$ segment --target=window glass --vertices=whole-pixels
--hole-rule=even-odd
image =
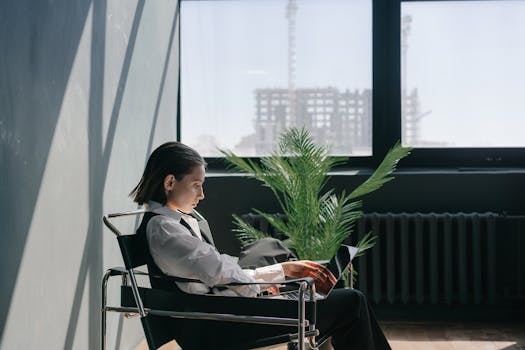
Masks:
[[[413,2],[402,2],[401,34],[402,94],[402,139],[404,145],[419,147],[485,147],[489,148],[504,147],[525,147],[525,105],[523,101],[525,90],[525,1],[473,1]]]
[[[280,132],[289,127],[308,127],[319,144],[329,145],[333,155],[370,155],[372,143],[372,71],[372,13],[371,0],[262,0],[244,1],[225,0],[221,1],[182,1],[181,17],[181,139],[207,157],[220,156],[217,147],[232,150],[243,156],[267,156],[276,146]],[[345,108],[348,105],[359,105],[358,109]]]

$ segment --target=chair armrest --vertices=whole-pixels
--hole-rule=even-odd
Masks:
[[[298,284],[302,282],[306,282],[310,286],[314,284],[314,279],[310,277],[306,277],[302,278],[280,281],[268,282],[233,282],[225,284],[218,284],[213,287],[227,287],[249,285],[265,285],[282,284],[286,285],[287,284]],[[194,279],[185,278],[172,276],[168,276],[150,275],[150,277],[178,282],[193,283],[191,282],[202,283],[202,281]]]
[[[128,271],[124,268],[126,267],[112,267],[114,268],[110,268],[107,270],[109,274],[109,276],[128,275]]]
[[[314,279],[310,277],[305,277],[303,278],[291,279],[282,281],[264,282],[233,282],[226,284],[221,284],[213,286],[215,287],[228,287],[248,285],[269,285],[280,284],[282,285],[299,284],[302,282],[306,282],[309,288],[314,284]],[[192,279],[172,276],[152,275],[143,271],[137,270],[133,270],[135,275],[146,275],[152,278],[168,280],[176,282],[191,283],[202,283],[202,281],[196,279]],[[116,267],[108,269],[109,276],[128,275],[128,270],[124,267]]]
[[[162,279],[175,281],[176,282],[192,282],[203,283],[199,280],[170,276],[152,275],[147,272],[139,270],[133,269],[133,273],[136,275],[141,275],[148,276],[152,278]],[[108,271],[110,276],[127,275],[129,274],[128,270],[124,267],[114,267],[107,270]]]
[[[290,284],[300,284],[301,282],[305,282],[310,286],[314,284],[314,279],[310,277],[305,277],[301,278],[293,279],[281,281],[265,282],[234,282],[226,284],[216,285],[219,287],[237,286],[248,285],[256,285],[285,284],[283,285]]]
[[[112,267],[114,268],[110,268],[106,271],[108,271],[110,276],[127,275],[128,275],[128,270],[124,267]],[[138,270],[133,270],[133,272],[137,275],[149,275],[146,272]]]

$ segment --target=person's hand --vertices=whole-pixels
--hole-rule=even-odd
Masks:
[[[320,264],[311,261],[305,260],[299,261],[293,261],[285,262],[281,263],[285,276],[293,278],[309,277],[313,277],[315,279],[324,279],[331,275],[330,271],[324,266]]]
[[[278,295],[280,294],[279,285],[272,285],[266,289],[266,291],[273,295]]]
[[[306,260],[298,261],[285,262],[281,263],[285,276],[293,278],[311,277],[314,279],[316,288],[321,292],[326,293],[329,291],[333,284],[337,282],[335,278],[331,272],[324,266],[314,262]]]

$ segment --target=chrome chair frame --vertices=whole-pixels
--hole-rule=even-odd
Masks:
[[[298,285],[299,296],[297,310],[297,318],[258,316],[251,316],[220,313],[190,312],[184,312],[161,310],[144,307],[137,282],[136,275],[148,275],[150,274],[127,267],[111,268],[107,270],[102,280],[101,330],[101,350],[106,350],[107,312],[114,312],[128,314],[137,314],[142,318],[149,315],[180,318],[248,323],[297,327],[297,332],[275,337],[275,344],[297,342],[296,346],[297,350],[305,350],[305,339],[308,339],[309,348],[316,350],[328,337],[324,337],[317,343],[316,338],[319,334],[314,322],[309,322],[306,318],[306,293],[309,292],[309,299],[312,303],[313,320],[315,321],[316,304],[315,295],[315,285],[313,279],[305,278],[283,281],[279,284],[294,284]],[[107,306],[107,287],[110,277],[121,276],[123,286],[131,286],[136,307]],[[132,211],[109,214],[103,217],[104,224],[114,233],[117,238],[123,235],[110,220],[117,217],[141,215],[147,211],[140,209]],[[232,283],[218,287],[236,286],[257,284],[262,285],[268,285],[268,283],[260,282],[252,283]],[[196,282],[196,280],[181,278],[173,278],[174,280],[184,282]],[[150,347],[149,340],[147,336],[146,338]]]

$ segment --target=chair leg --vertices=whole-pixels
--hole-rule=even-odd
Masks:
[[[106,350],[106,313],[105,309],[102,309],[101,312],[102,313],[101,320],[101,350]]]
[[[107,305],[107,285],[110,275],[110,271],[107,271],[103,278],[102,283],[102,289],[101,312],[101,350],[106,350],[106,319],[107,313],[106,309]]]

